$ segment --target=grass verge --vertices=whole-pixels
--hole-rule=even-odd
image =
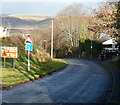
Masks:
[[[0,74],[0,78],[2,78],[2,80],[0,84],[4,87],[9,86],[7,85],[19,84],[20,82],[29,81],[34,79],[39,78],[42,76],[47,75],[47,74],[57,70],[63,67],[67,64],[66,62],[60,59],[55,59],[48,61],[39,63],[34,61],[35,62],[31,62],[31,69],[28,73],[27,68],[27,64],[21,63],[23,64],[18,66],[14,69],[15,68],[2,68],[2,74]]]

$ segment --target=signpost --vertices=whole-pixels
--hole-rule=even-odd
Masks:
[[[15,68],[15,58],[19,57],[18,56],[18,48],[16,47],[12,47],[2,46],[0,47],[1,53],[1,57],[5,58],[4,59],[4,68],[6,65],[5,64],[6,58],[13,58],[13,68]]]
[[[28,71],[30,71],[30,51],[34,50],[33,49],[33,41],[30,35],[31,34],[27,34],[26,33],[27,37],[25,41],[25,50],[29,51],[28,52]]]

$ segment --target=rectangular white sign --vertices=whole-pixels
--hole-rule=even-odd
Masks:
[[[0,51],[1,49],[1,57],[10,58],[17,58],[18,56],[18,48],[17,47],[13,47],[1,46]]]

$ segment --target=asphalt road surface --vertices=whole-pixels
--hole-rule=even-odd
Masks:
[[[99,65],[97,63],[86,60],[78,59],[64,59],[69,62],[69,65],[60,71],[58,72],[53,73],[52,75],[46,76],[40,79],[30,82],[11,88],[2,91],[2,100],[7,102],[8,103],[99,103],[104,102],[106,101],[106,97],[107,91],[110,87],[112,82],[110,75],[106,70]]]

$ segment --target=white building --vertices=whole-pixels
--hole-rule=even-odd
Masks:
[[[111,52],[116,51],[119,49],[117,47],[116,49],[117,41],[116,43],[115,38],[111,38],[113,39],[110,39],[102,43],[104,47],[105,50],[108,51],[113,51]]]
[[[6,37],[7,35],[7,28],[5,27],[0,27],[0,37]]]

